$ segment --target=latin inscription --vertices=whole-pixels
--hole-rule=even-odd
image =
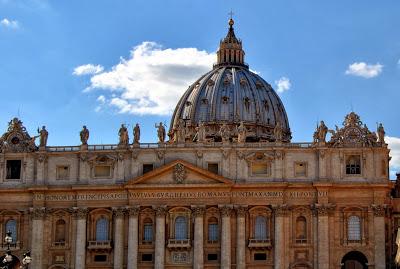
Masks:
[[[126,193],[122,192],[108,193],[96,193],[74,194],[34,194],[34,200],[57,201],[81,201],[114,200],[139,199],[184,199],[217,198],[260,198],[258,199],[267,198],[282,198],[286,194],[288,198],[304,199],[317,197],[317,195],[320,197],[329,195],[326,191],[324,192],[302,191],[304,192],[296,191],[286,192],[280,191],[239,191],[235,192],[221,191],[209,191],[187,192],[177,192],[171,191],[169,192],[138,192]]]

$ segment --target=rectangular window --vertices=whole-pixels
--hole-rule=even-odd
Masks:
[[[6,165],[6,179],[21,179],[21,160],[7,160]]]
[[[269,164],[267,163],[252,163],[251,166],[251,171],[252,175],[257,176],[268,175],[269,173]]]
[[[153,164],[143,164],[143,174],[145,174],[149,172],[153,171],[154,167]]]
[[[360,175],[361,173],[361,157],[358,155],[351,155],[346,157],[346,174],[349,175]]]
[[[57,166],[56,171],[57,180],[64,180],[69,179],[69,166]]]
[[[255,261],[266,260],[267,258],[267,254],[265,253],[254,253],[254,259]]]
[[[95,255],[94,257],[94,261],[97,262],[106,262],[107,260],[107,255]]]
[[[208,163],[208,171],[209,171],[215,174],[219,174],[219,167],[218,163]]]
[[[141,257],[141,261],[145,262],[149,262],[153,261],[153,254],[149,253],[144,253],[146,254],[142,254]]]
[[[218,259],[218,254],[214,253],[211,253],[207,254],[207,260],[210,261],[217,261]]]
[[[295,163],[295,176],[298,177],[306,177],[307,175],[307,164],[303,162],[298,162],[300,163]]]
[[[96,165],[94,168],[94,177],[99,178],[110,178],[111,176],[111,166],[107,165]]]
[[[144,234],[143,239],[144,243],[151,243],[153,240],[153,225],[151,224],[144,224]]]
[[[216,223],[212,223],[208,225],[208,239],[209,243],[219,242],[218,241],[218,235],[219,233],[218,228],[218,224]]]

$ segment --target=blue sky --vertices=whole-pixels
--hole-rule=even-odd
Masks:
[[[215,1],[107,1],[103,0],[89,1],[0,0],[0,86],[1,98],[0,129],[5,130],[10,119],[18,114],[32,135],[38,126],[46,125],[50,133],[49,145],[79,145],[79,131],[84,123],[91,131],[90,143],[116,143],[118,129],[121,123],[132,125],[137,122],[141,125],[143,142],[156,142],[154,123],[161,121],[169,123],[171,108],[178,97],[199,74],[210,69],[220,39],[227,33],[228,12],[233,9],[236,35],[243,40],[247,63],[276,88],[278,81],[284,81],[281,97],[287,111],[293,135],[293,141],[310,141],[317,121],[324,120],[329,127],[342,123],[345,115],[353,109],[373,131],[377,122],[383,122],[389,137],[400,138],[399,114],[400,40],[399,1],[296,1]],[[181,69],[167,69],[170,63],[181,63]],[[400,169],[400,158],[396,156],[392,166]],[[393,147],[400,150],[400,140],[392,139]],[[154,69],[154,62],[161,64]]]

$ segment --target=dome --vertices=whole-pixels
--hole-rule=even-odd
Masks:
[[[258,75],[250,71],[248,67],[244,62],[244,54],[241,41],[235,37],[233,26],[233,20],[230,20],[228,34],[220,43],[220,48],[217,53],[218,60],[211,71],[202,76],[188,88],[177,104],[171,121],[169,135],[172,141],[179,142],[200,140],[198,138],[214,141],[228,140],[235,141],[239,140],[241,130],[245,129],[245,135],[241,137],[242,142],[274,141],[289,142],[291,138],[289,123],[285,109],[279,97],[271,86]]]

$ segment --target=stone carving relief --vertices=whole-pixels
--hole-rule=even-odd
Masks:
[[[17,118],[13,118],[8,124],[7,132],[3,134],[0,138],[0,152],[32,152],[37,150],[37,146],[35,144],[35,139],[40,136],[35,136],[31,137],[28,133],[23,125],[22,121]]]
[[[174,166],[173,175],[173,177],[176,183],[181,184],[182,184],[185,179],[187,175],[185,166],[183,164],[179,163]]]
[[[336,126],[335,130],[328,130],[331,134],[331,138],[328,144],[333,147],[344,147],[349,146],[353,147],[358,146],[363,147],[367,146],[371,147],[378,146],[382,146],[377,142],[378,138],[376,133],[370,131],[366,125],[362,123],[359,116],[356,113],[352,112],[346,116],[342,129]]]

